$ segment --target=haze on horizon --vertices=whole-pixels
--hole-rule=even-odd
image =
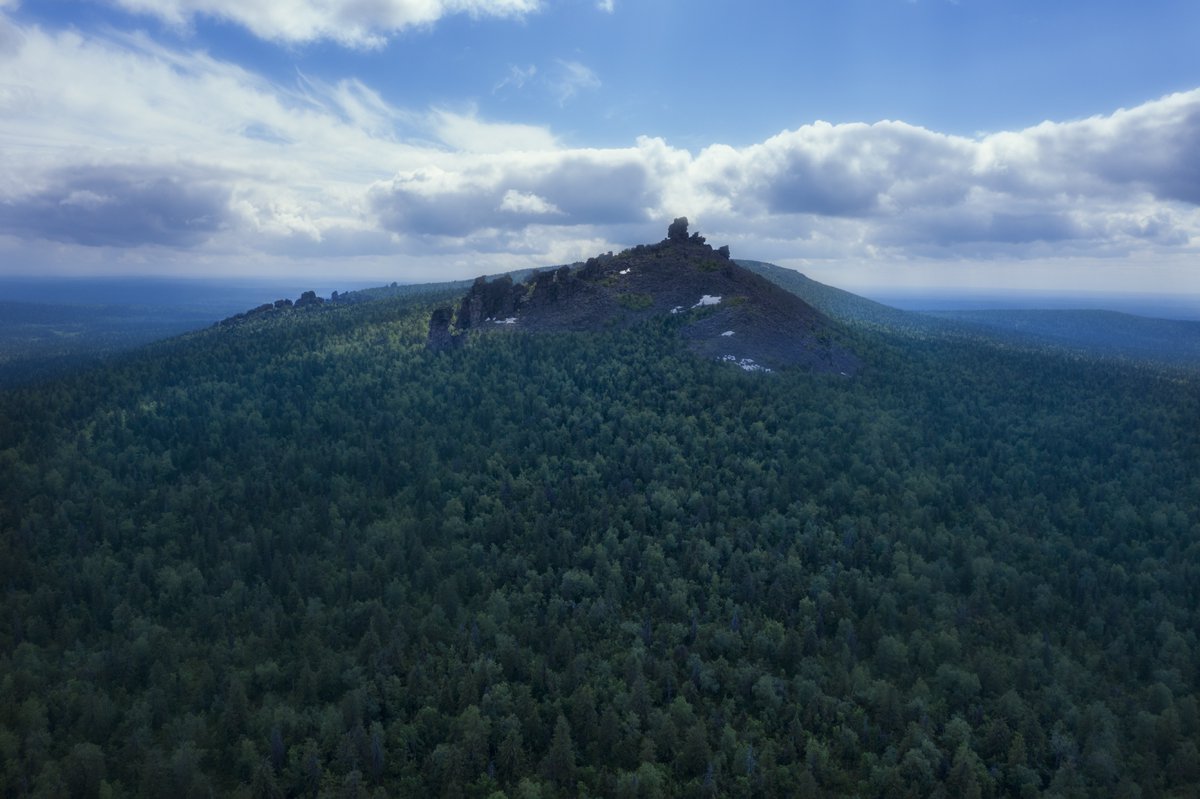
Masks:
[[[1200,295],[1200,53],[1194,45],[1200,6],[1180,0],[1152,4],[962,0],[826,0],[757,3],[736,8],[677,0],[388,0],[374,4],[289,0],[261,6],[224,0],[104,0],[36,5],[0,0],[0,275],[131,275],[432,281],[559,263],[658,239],[670,218],[685,214],[713,244],[729,244],[735,257],[771,261],[844,288],[1072,291]]]

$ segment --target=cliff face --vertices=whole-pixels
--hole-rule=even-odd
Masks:
[[[474,284],[462,300],[457,313],[457,324],[460,331],[479,327],[486,322],[497,318],[504,319],[515,315],[527,291],[526,284],[514,284],[511,276],[505,275],[489,282],[483,277],[477,278]]]
[[[688,235],[686,217],[671,224],[667,238],[654,245],[640,245],[619,254],[598,255],[584,263],[539,272],[525,282],[514,284],[511,278],[477,279],[454,313],[452,308],[439,309],[431,319],[429,346],[437,350],[456,345],[471,330],[519,330],[531,332],[584,331],[626,326],[667,314],[681,317],[680,334],[697,354],[733,363],[747,370],[770,370],[799,364],[820,371],[854,374],[859,360],[837,342],[837,326],[799,298],[731,261],[727,246],[714,250],[699,234]]]

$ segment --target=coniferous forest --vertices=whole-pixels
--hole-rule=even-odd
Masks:
[[[1200,381],[1186,374],[849,325],[843,332],[863,363],[854,377],[790,369],[754,374],[686,352],[670,316],[626,330],[536,335],[502,332],[441,353],[424,348],[434,297],[396,298],[246,320],[152,346],[108,366],[0,393],[0,794],[5,796],[284,797],[774,797],[1188,797],[1200,790]]]

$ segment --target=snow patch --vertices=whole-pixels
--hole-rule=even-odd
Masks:
[[[517,317],[507,317],[509,318],[493,320],[493,324],[502,324],[511,325],[517,323]]]
[[[618,274],[623,276],[631,273],[631,268],[626,268],[624,269],[619,271]]]
[[[734,335],[735,335],[735,331],[729,330],[719,334],[723,337],[730,337]]]
[[[756,363],[750,358],[739,358],[733,355],[725,355],[717,359],[723,362],[730,362],[735,364],[747,372],[754,372],[758,371],[766,373],[770,373],[774,370]]]
[[[695,308],[698,307],[716,305],[720,303],[722,298],[719,295],[715,296],[706,294],[702,296],[696,304],[691,307]]]
[[[678,314],[683,312],[684,310],[683,306],[676,306],[670,310],[670,314]]]

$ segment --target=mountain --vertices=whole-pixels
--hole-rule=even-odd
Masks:
[[[693,306],[725,267],[717,249],[714,270],[625,290],[615,274],[616,308],[598,291],[595,317],[542,289],[569,287],[586,263],[531,289],[511,325],[486,321],[521,281],[493,281],[266,311],[155,344],[93,368],[0,393],[0,796],[462,796],[466,797],[1045,796],[1193,796],[1200,792],[1200,502],[1200,377],[998,343],[991,335],[915,335],[829,313],[813,318],[861,364],[852,380],[798,364],[745,375],[684,335],[744,290],[748,307],[767,297],[734,272],[719,303],[671,314],[664,293],[682,279]],[[448,307],[450,346],[429,348],[430,315]],[[764,300],[762,316],[802,306]]]
[[[1112,311],[1067,309],[1057,310],[1032,310],[981,310],[925,312],[927,316],[950,321],[984,331],[1001,341],[1054,347],[1072,353],[1196,368],[1200,368],[1200,321],[1156,319]]]
[[[903,311],[815,281],[798,272],[763,262],[739,260],[739,264],[793,293],[829,317],[842,323],[907,337],[976,340],[1006,347],[1015,347],[1093,358],[1116,359],[1132,363],[1200,370],[1200,322],[1152,318],[1104,310],[1053,309],[1018,310]]]
[[[795,294],[813,307],[830,317],[837,320],[858,325],[886,329],[890,332],[899,332],[907,330],[934,330],[945,328],[944,324],[929,321],[917,314],[896,309],[849,292],[815,281],[796,271],[765,262],[738,259],[737,263],[744,268],[769,280],[784,289]]]
[[[795,295],[731,261],[727,247],[714,250],[699,234],[688,235],[686,218],[675,219],[663,241],[589,259],[586,263],[538,272],[520,283],[506,275],[490,281],[479,277],[456,309],[441,308],[431,316],[430,345],[436,349],[452,346],[468,331],[518,330],[537,333],[625,328],[654,319],[665,321],[677,316],[677,331],[692,351],[704,357],[735,364],[748,371],[777,369],[797,365],[817,371],[851,375],[859,369],[859,359],[844,344],[837,324]]]

